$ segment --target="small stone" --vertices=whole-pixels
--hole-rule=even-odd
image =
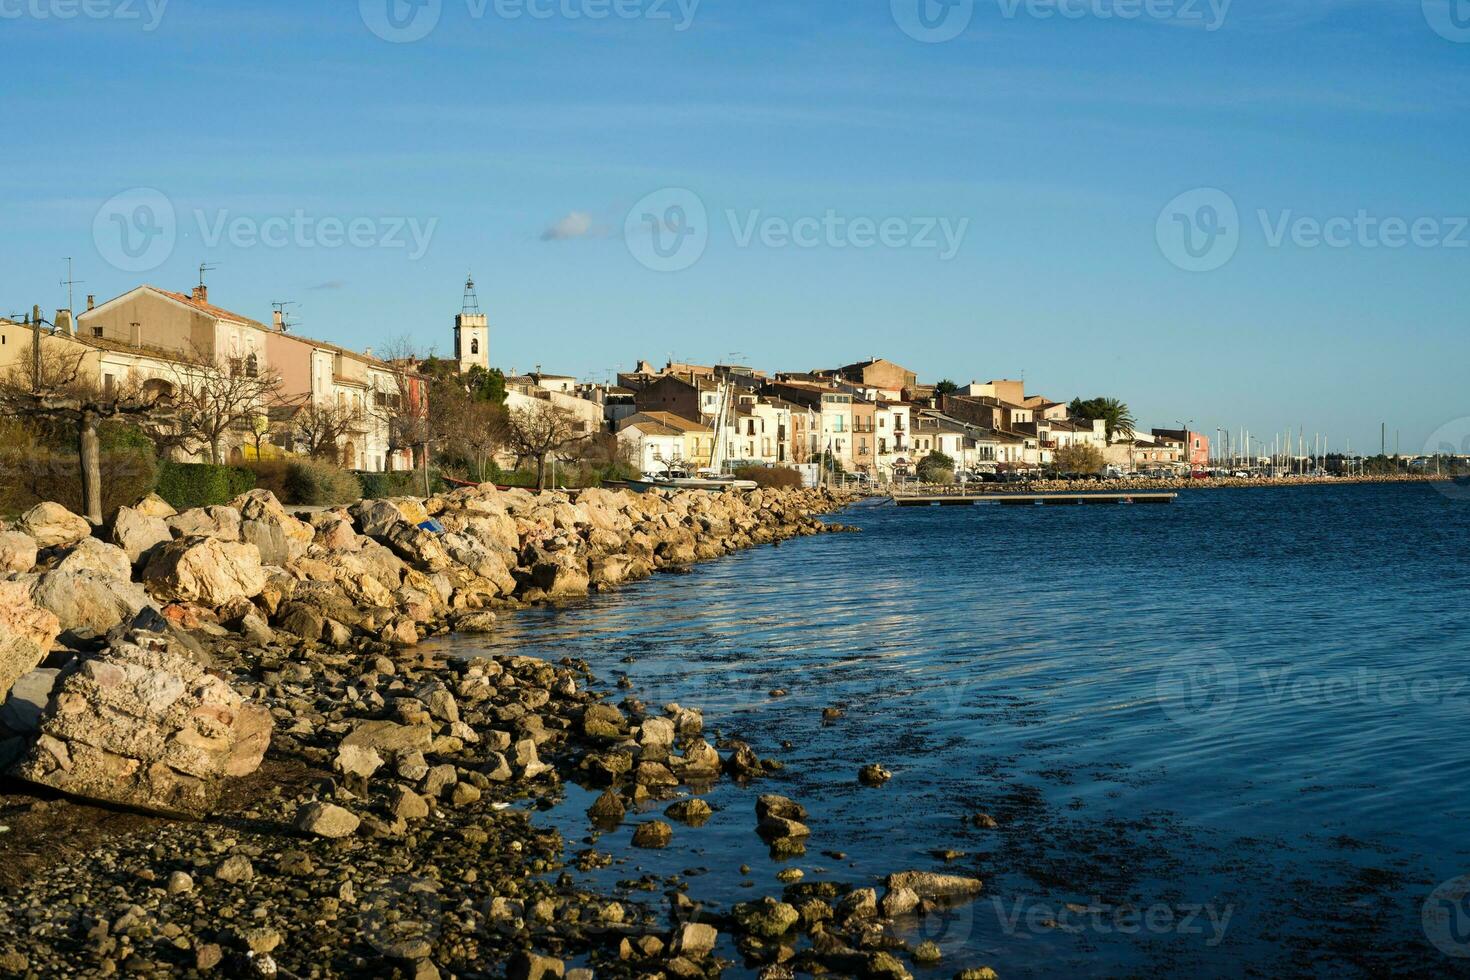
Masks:
[[[920,964],[931,965],[938,962],[942,957],[942,952],[939,946],[933,940],[925,940],[916,947],[912,955],[915,962]]]
[[[800,913],[791,905],[768,897],[759,901],[737,904],[732,911],[736,922],[749,934],[766,939],[778,939],[787,933],[800,919]]]
[[[672,827],[663,821],[653,820],[639,825],[632,838],[632,846],[649,849],[661,849],[667,846],[672,839],[673,833]]]
[[[879,764],[871,764],[860,768],[858,776],[859,782],[866,786],[881,786],[892,778],[892,773]]]
[[[183,871],[174,871],[169,876],[166,888],[168,895],[174,895],[185,894],[193,890],[194,884],[192,877]]]
[[[450,793],[450,804],[455,807],[464,807],[479,801],[481,797],[481,791],[471,784],[463,782],[457,782]]]
[[[277,931],[268,927],[251,927],[240,930],[239,937],[242,943],[250,951],[258,954],[269,953],[278,947],[283,938]]]
[[[223,952],[221,946],[215,943],[207,943],[196,946],[194,950],[195,958],[195,969],[202,971],[207,971],[212,969],[220,963],[223,957]]]
[[[360,819],[350,811],[334,804],[315,802],[303,808],[296,820],[297,829],[313,835],[331,839],[347,837],[354,833],[360,825]]]
[[[516,954],[510,961],[507,972],[508,980],[548,980],[553,977],[560,978],[564,976],[565,968],[561,960],[525,951]]]
[[[709,803],[699,798],[691,798],[676,802],[666,808],[664,812],[673,819],[695,826],[699,826],[706,822],[713,814],[713,810]]]
[[[980,812],[973,816],[972,821],[975,826],[985,829],[996,829],[999,825],[997,820],[988,813]]]
[[[675,934],[673,949],[680,955],[698,960],[703,958],[713,951],[719,934],[715,928],[705,923],[688,922],[679,927]]]
[[[801,881],[805,876],[803,871],[798,868],[787,868],[778,872],[775,877],[784,884],[791,884]]]
[[[214,877],[218,880],[230,883],[236,883],[253,879],[254,875],[253,866],[248,858],[240,855],[235,855],[226,859],[218,865],[214,872]]]
[[[427,802],[419,795],[406,787],[398,787],[390,797],[389,810],[390,814],[397,819],[410,820],[426,819],[430,814],[430,808]]]
[[[599,796],[587,811],[590,818],[596,823],[603,825],[615,825],[621,821],[626,811],[623,800],[615,791],[608,789]]]

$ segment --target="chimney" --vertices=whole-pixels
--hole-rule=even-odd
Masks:
[[[273,312],[273,326],[276,331],[281,332],[285,332],[284,312],[278,309]]]
[[[363,354],[367,357],[373,357],[373,347],[366,347]]]
[[[67,336],[74,336],[75,330],[71,310],[62,308],[56,311],[55,319],[54,323],[55,333]]]
[[[90,311],[95,308],[95,294],[87,294],[87,310]]]
[[[142,347],[141,328],[141,324],[135,321],[130,323],[129,342],[134,347]]]
[[[193,300],[200,303],[208,303],[208,297],[207,286],[201,284],[193,288],[192,297]]]

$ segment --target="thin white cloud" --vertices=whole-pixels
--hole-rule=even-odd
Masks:
[[[557,221],[541,234],[542,241],[567,241],[593,237],[596,231],[592,216],[587,212],[572,211]]]

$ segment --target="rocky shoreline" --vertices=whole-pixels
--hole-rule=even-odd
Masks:
[[[259,490],[222,507],[176,514],[155,497],[123,511],[101,534],[54,505],[41,505],[0,536],[0,684],[14,688],[0,716],[0,762],[13,773],[0,789],[0,873],[8,914],[0,919],[0,974],[484,977],[719,976],[733,947],[747,970],[776,979],[800,972],[899,978],[938,955],[932,943],[907,950],[892,923],[979,893],[978,880],[897,869],[880,892],[782,875],[783,891],[727,909],[705,907],[682,880],[638,879],[613,897],[579,887],[570,871],[607,865],[599,834],[635,822],[634,847],[664,847],[675,834],[695,833],[710,811],[698,794],[722,778],[756,782],[781,764],[707,731],[697,708],[611,699],[581,662],[512,657],[446,659],[419,648],[420,639],[453,631],[491,631],[509,609],[583,594],[755,545],[841,528],[818,520],[848,503],[829,491],[532,494],[482,487],[424,500],[373,501],[300,520]],[[799,802],[763,793],[750,819],[776,855],[801,855],[809,834]],[[557,804],[566,781],[600,789],[582,850],[537,825],[535,812]]]

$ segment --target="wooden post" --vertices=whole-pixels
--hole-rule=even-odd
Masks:
[[[40,393],[42,378],[42,351],[40,306],[35,305],[32,312],[33,356],[33,369],[31,389],[33,393]]]
[[[94,526],[100,526],[103,520],[102,506],[98,420],[96,413],[84,406],[79,419],[79,458],[81,467],[83,507],[87,520]]]

